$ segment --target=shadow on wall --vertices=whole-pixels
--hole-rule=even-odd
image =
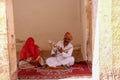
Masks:
[[[25,44],[25,40],[17,39],[16,39],[16,47],[17,59],[17,63],[19,60],[19,58],[21,47],[22,49],[24,42]]]

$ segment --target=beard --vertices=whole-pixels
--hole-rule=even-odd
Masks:
[[[64,45],[68,45],[69,43],[69,41],[64,40]]]

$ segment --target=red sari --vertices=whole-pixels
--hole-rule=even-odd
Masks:
[[[20,60],[22,60],[26,59],[30,57],[32,58],[32,61],[37,60],[35,59],[39,56],[41,56],[40,53],[39,47],[36,45],[35,46],[34,39],[31,37],[29,37],[26,41],[21,51],[20,56]],[[37,62],[37,64],[38,64],[38,63]]]

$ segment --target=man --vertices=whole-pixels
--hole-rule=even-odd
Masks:
[[[72,55],[73,49],[73,45],[71,44],[72,36],[69,32],[66,32],[64,36],[64,40],[63,41],[59,41],[55,46],[53,46],[51,53],[52,57],[51,57],[46,60],[46,64],[51,67],[54,67],[63,65],[64,67],[64,65],[69,67],[74,64],[74,60],[75,61],[73,56]]]

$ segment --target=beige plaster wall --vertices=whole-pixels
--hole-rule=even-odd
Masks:
[[[83,43],[82,41],[82,47],[81,47],[83,51],[83,56],[84,60],[87,60],[91,62],[92,60],[92,53],[93,55],[92,50],[92,28],[93,30],[92,25],[92,19],[93,21],[92,16],[93,12],[92,11],[92,1],[90,0],[81,0],[81,10],[80,8],[81,12],[81,15],[80,13],[81,17],[81,23],[82,29],[81,27],[82,31],[82,37],[83,41],[82,39]]]
[[[34,37],[34,38],[36,42],[41,48],[41,49],[46,50],[50,49],[48,42],[49,39],[55,41],[62,40],[63,38],[64,33],[67,31],[71,32],[73,36],[73,41],[74,46],[80,46],[82,42],[82,31],[85,31],[80,27],[82,27],[80,23],[80,0],[14,0],[14,12],[15,26],[15,30],[16,38],[18,42],[17,41],[17,46],[19,46],[23,45],[23,43],[26,39],[26,38],[30,36]],[[22,47],[18,48],[20,49]],[[82,51],[83,53],[83,50]]]
[[[81,49],[83,50],[83,57],[86,61],[87,59],[87,55],[86,57],[87,53],[87,49],[86,51],[87,47],[86,45],[87,39],[87,22],[86,11],[84,10],[86,10],[85,6],[85,2],[86,1],[82,0],[81,1],[80,5],[81,4],[80,8],[81,6],[81,15],[80,13],[81,19],[81,23],[82,29],[81,27],[82,31],[82,38],[83,40]]]
[[[92,28],[93,21],[92,23],[93,18],[92,20],[93,16],[92,13],[93,15],[93,9],[92,11],[93,7],[92,8],[93,4],[92,0],[86,0],[86,5],[85,6],[86,10],[87,24],[87,34],[88,32],[87,37],[88,35],[87,40],[87,44],[86,42],[87,47],[87,51],[88,61],[92,62],[92,57],[93,53],[92,48],[92,38],[93,36],[92,31],[94,30],[91,30],[95,27]]]

